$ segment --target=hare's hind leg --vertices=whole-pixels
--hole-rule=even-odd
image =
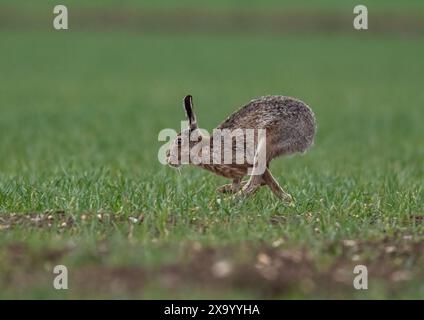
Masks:
[[[293,201],[292,196],[284,191],[272,175],[268,168],[267,168],[264,173],[262,177],[264,181],[269,187],[276,196],[282,200],[289,203]]]

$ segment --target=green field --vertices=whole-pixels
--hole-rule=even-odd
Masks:
[[[14,27],[9,24],[0,30],[0,298],[378,298],[424,298],[424,145],[423,34],[356,32],[244,32],[156,30],[71,30],[63,32],[35,27]],[[159,131],[165,128],[179,129],[184,113],[181,103],[183,95],[193,94],[199,126],[211,130],[241,105],[258,96],[276,94],[298,97],[310,105],[317,117],[318,131],[314,147],[306,154],[276,160],[270,165],[273,174],[296,201],[294,206],[286,206],[265,189],[243,202],[214,192],[215,188],[228,181],[196,168],[188,167],[179,172],[161,165],[157,160]],[[53,267],[59,264],[67,265],[69,272],[69,290],[58,291],[53,288]],[[369,272],[369,289],[360,291],[353,289],[353,267],[360,264],[367,265]],[[399,8],[422,10],[421,2]],[[331,6],[331,1],[324,1],[319,11]],[[273,11],[272,1],[261,10]],[[386,9],[394,10],[395,4],[389,1]],[[47,12],[47,1],[38,10]]]

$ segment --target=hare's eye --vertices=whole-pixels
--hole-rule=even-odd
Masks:
[[[178,146],[182,145],[181,144],[181,138],[177,138],[177,142],[176,140]]]

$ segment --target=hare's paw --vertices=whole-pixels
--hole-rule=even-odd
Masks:
[[[292,206],[292,208],[295,204],[295,199],[289,194],[284,192],[279,195],[279,198],[289,206]]]
[[[246,185],[247,181],[241,181],[243,182],[239,183],[226,184],[217,188],[216,191],[222,193],[237,193],[242,187]]]
[[[251,188],[246,187],[248,186],[247,184],[242,188],[238,190],[240,191],[235,192],[234,196],[233,197],[237,199],[241,199],[245,198],[251,194],[252,192]]]
[[[253,194],[259,189],[260,185],[261,184],[256,184],[249,183],[245,184],[241,190],[241,191],[237,192],[244,196],[248,196]]]
[[[223,193],[232,193],[234,192],[233,187],[233,185],[231,184],[226,184],[221,186],[216,189],[216,192]]]

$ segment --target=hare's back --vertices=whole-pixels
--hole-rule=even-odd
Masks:
[[[232,129],[245,128],[260,129],[264,128],[267,129],[273,127],[277,124],[283,124],[280,122],[296,122],[296,118],[309,117],[313,116],[312,112],[308,106],[304,102],[290,97],[273,95],[275,96],[265,96],[251,101],[246,105],[242,107],[237,111],[230,115],[224,122],[220,124],[219,129]]]
[[[270,147],[269,153],[271,158],[282,155],[305,151],[313,142],[316,130],[315,116],[309,107],[303,102],[294,98],[283,96],[267,96],[253,100],[231,115],[217,128],[222,129],[228,129],[232,130],[239,129],[266,129],[267,143]]]

